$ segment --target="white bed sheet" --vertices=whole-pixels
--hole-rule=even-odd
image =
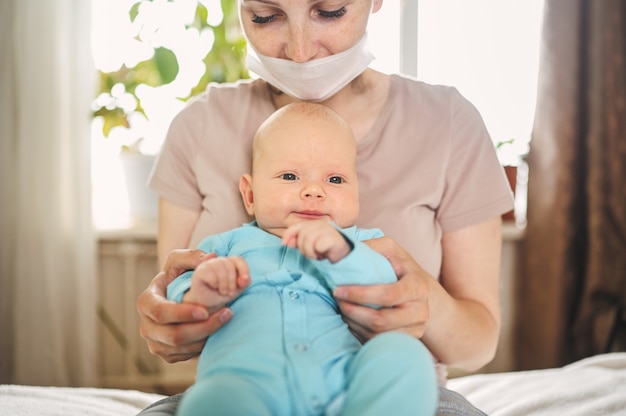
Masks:
[[[626,353],[612,353],[588,358],[562,368],[530,371],[473,375],[450,380],[448,387],[463,394],[476,405],[491,416],[527,416],[626,415]],[[134,416],[142,409],[164,396],[131,390],[46,387],[7,385],[0,385],[0,416]]]
[[[561,368],[507,373],[478,374],[450,380],[447,387],[462,394],[475,405],[491,416],[523,416],[540,415],[544,416],[611,415],[626,415],[626,353],[612,353],[590,357]]]
[[[94,388],[73,388],[6,385],[0,385],[0,416],[123,416],[133,416],[146,407],[164,396],[131,390],[102,389]]]

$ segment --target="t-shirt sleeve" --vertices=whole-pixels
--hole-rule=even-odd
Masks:
[[[160,197],[175,202],[179,205],[195,210],[202,210],[202,196],[199,189],[194,167],[198,147],[196,142],[204,130],[203,103],[207,97],[200,96],[183,109],[172,121],[165,140],[150,177],[149,185]]]
[[[443,232],[449,232],[480,222],[509,211],[513,208],[513,199],[511,190],[501,165],[497,157],[494,145],[478,110],[455,89],[452,89],[450,104],[451,130],[449,157],[446,163],[445,186],[441,202],[437,214]]]

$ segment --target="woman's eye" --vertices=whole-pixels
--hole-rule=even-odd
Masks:
[[[346,14],[346,8],[344,7],[340,7],[342,8],[332,11],[319,10],[318,12],[319,16],[323,17],[324,18],[339,18]]]
[[[340,9],[330,11],[324,10],[319,10],[318,15],[323,18],[333,19],[342,17],[347,11],[345,7],[341,7]],[[281,15],[277,14],[272,14],[267,16],[263,16],[252,13],[252,22],[258,24],[267,24],[271,23],[277,19]]]
[[[272,22],[276,19],[278,15],[275,14],[267,16],[261,16],[254,14],[253,13],[252,21],[253,23],[260,24],[267,24]]]
[[[281,175],[281,179],[289,181],[293,181],[297,180],[297,176],[295,174],[291,173],[286,173]]]
[[[338,176],[333,176],[328,179],[328,182],[334,184],[340,184],[344,182],[343,178]]]

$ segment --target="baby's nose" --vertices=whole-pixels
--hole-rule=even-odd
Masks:
[[[318,184],[314,183],[308,183],[302,190],[301,196],[305,199],[321,199],[325,197],[325,193],[322,186]]]

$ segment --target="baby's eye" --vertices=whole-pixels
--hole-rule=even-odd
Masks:
[[[296,175],[292,173],[285,173],[280,176],[281,178],[281,179],[289,181],[294,181],[298,179]]]
[[[329,184],[330,183],[335,184],[340,184],[344,182],[344,180],[342,177],[338,176],[333,176],[328,179]]]

